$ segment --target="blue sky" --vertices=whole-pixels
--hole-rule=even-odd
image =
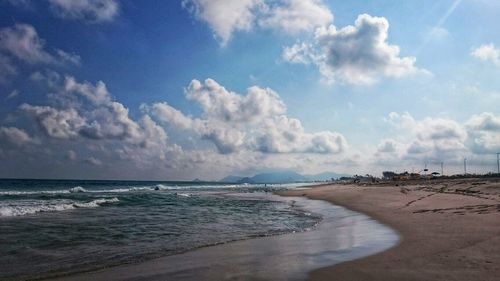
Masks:
[[[386,1],[266,0],[218,1],[196,0],[173,1],[61,0],[35,1],[0,1],[0,156],[6,164],[0,168],[0,177],[151,179],[187,180],[196,178],[217,179],[229,174],[247,175],[270,169],[291,169],[308,174],[332,171],[356,174],[379,173],[384,170],[420,170],[426,166],[438,170],[442,161],[448,174],[462,171],[463,159],[468,158],[469,172],[487,172],[496,169],[496,152],[500,152],[500,34],[500,3],[486,0],[414,1]]]

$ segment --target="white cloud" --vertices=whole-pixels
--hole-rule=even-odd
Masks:
[[[207,23],[223,46],[229,41],[234,33],[240,31],[250,31],[256,26],[285,32],[290,34],[294,34],[304,31],[312,31],[314,28],[327,25],[333,21],[333,15],[326,5],[320,0],[243,0],[237,1],[215,0],[183,0],[183,6],[199,20]]]
[[[378,164],[384,164],[384,166],[400,165],[403,163],[402,159],[407,152],[408,145],[404,144],[397,140],[389,138],[390,139],[382,139],[378,145],[374,154],[374,161]]]
[[[53,54],[45,49],[45,40],[40,38],[35,28],[28,24],[16,24],[11,27],[5,27],[0,29],[0,57],[0,82],[10,76],[12,76],[17,73],[17,68],[12,61],[13,57],[19,61],[30,64],[51,64],[64,65],[71,64],[79,66],[81,62],[81,58],[75,54],[71,54],[56,48]]]
[[[293,63],[302,64],[308,64],[316,62],[316,57],[313,51],[313,45],[302,42],[303,43],[298,43],[293,45],[289,47],[285,47],[283,50],[282,55],[283,60]]]
[[[90,164],[98,166],[102,165],[102,161],[92,156],[88,157],[85,161]]]
[[[381,142],[374,156],[379,157],[383,160],[391,159],[396,161],[407,160],[420,162],[418,161],[456,161],[465,154],[469,152],[466,144],[467,138],[467,131],[464,126],[453,120],[442,118],[432,118],[428,117],[421,120],[416,120],[407,112],[400,114],[395,112],[391,112],[386,120],[398,129],[399,140],[389,139]]]
[[[202,108],[206,117],[213,118],[219,120],[231,122],[251,122],[265,117],[285,113],[285,105],[276,92],[268,88],[262,88],[255,86],[248,88],[245,97],[229,91],[212,79],[207,79],[203,85],[198,79],[191,82],[186,90],[186,97],[190,100],[196,101]]]
[[[476,153],[480,154],[489,153],[496,153],[500,152],[500,116],[495,115],[492,113],[484,112],[477,115],[473,115],[465,124],[469,134],[470,142],[471,149]]]
[[[212,122],[209,121],[204,123],[204,126],[197,130],[202,135],[202,139],[210,140],[217,148],[220,153],[225,154],[231,153],[239,151],[242,147],[244,143],[244,139],[246,134],[244,132],[222,123]]]
[[[63,78],[57,73],[49,72],[45,74],[39,73],[33,81],[40,82],[46,82],[52,94],[47,95],[51,105],[40,105],[22,104],[19,108],[20,115],[35,121],[36,129],[44,134],[43,141],[47,144],[59,145],[69,148],[65,151],[77,148],[81,159],[93,165],[98,165],[110,161],[117,165],[121,161],[127,162],[128,168],[134,167],[141,170],[154,168],[159,170],[163,164],[173,168],[181,164],[184,152],[180,146],[169,143],[166,131],[148,116],[144,115],[136,120],[130,117],[129,110],[121,103],[113,100],[104,83],[100,81],[94,84],[87,82],[79,82],[74,77],[68,76]],[[62,156],[70,159],[76,159],[76,154],[70,152]]]
[[[500,49],[496,47],[493,43],[482,45],[479,47],[474,49],[471,53],[472,56],[481,60],[491,62],[497,65],[500,65]]]
[[[183,0],[182,5],[192,13],[193,13],[196,18],[207,23],[213,31],[216,36],[221,40],[221,44],[224,45],[229,41],[233,33],[237,31],[246,31],[251,29],[254,22],[255,15],[253,10],[257,8],[258,5],[262,3],[260,0],[240,0],[236,1],[214,0]]]
[[[187,129],[192,128],[194,123],[193,119],[189,117],[184,115],[183,113],[169,105],[167,102],[163,102],[153,104],[150,108],[144,105],[141,107],[145,110],[150,110],[153,115],[158,117],[159,119],[168,123],[175,127],[183,129]]]
[[[64,91],[69,94],[74,93],[78,94],[82,96],[87,99],[95,105],[99,105],[108,104],[111,102],[111,98],[106,86],[103,81],[98,81],[95,86],[88,82],[78,83],[75,78],[70,76],[66,76],[64,83]]]
[[[40,39],[34,27],[27,24],[16,24],[12,27],[8,27],[0,29],[0,50],[5,51],[23,61],[30,63],[50,63],[54,61],[54,57],[44,50],[44,41]]]
[[[264,16],[259,22],[261,26],[284,31],[291,34],[295,34],[304,31],[311,31],[318,27],[325,26],[333,22],[333,15],[327,6],[323,4],[321,0],[288,0],[282,1],[282,5],[278,5],[269,9],[269,13]]]
[[[8,127],[0,126],[0,144],[6,144],[8,143],[15,146],[21,147],[30,144],[36,144],[39,142],[38,141],[28,135],[28,133],[22,129],[21,129],[14,127]]]
[[[268,88],[262,88],[255,86],[248,88],[245,96],[229,91],[212,79],[208,79],[203,83],[197,80],[192,81],[186,90],[186,98],[198,103],[202,110],[200,118],[189,117],[166,103],[157,103],[143,108],[161,121],[175,128],[194,132],[203,140],[209,140],[214,144],[220,153],[227,154],[235,152],[248,151],[267,153],[316,153],[335,154],[342,153],[348,145],[342,134],[328,131],[313,133],[306,133],[299,120],[286,116],[286,107],[277,93]]]
[[[22,104],[19,108],[21,111],[26,113],[34,118],[39,127],[48,136],[63,139],[68,139],[79,135],[79,130],[86,124],[86,120],[82,117],[79,114],[76,110],[72,108],[59,110],[49,106],[35,106],[27,104]]]
[[[56,15],[62,18],[71,19],[82,20],[93,23],[108,22],[113,20],[119,14],[119,3],[115,0],[49,0],[50,3],[53,10]]]
[[[399,138],[395,139],[382,140],[377,149],[375,156],[378,160],[384,161],[391,160],[395,163],[403,161],[423,162],[426,161],[460,163],[462,157],[469,155],[477,154],[494,153],[500,150],[500,117],[490,113],[484,112],[480,114],[471,116],[466,123],[460,123],[451,119],[427,117],[421,120],[416,120],[407,112],[401,114],[393,112],[391,112],[386,120],[398,130],[397,134]]]
[[[356,20],[354,26],[348,26],[338,29],[333,25],[318,28],[315,33],[314,50],[303,45],[297,44],[284,50],[283,57],[294,63],[302,63],[310,61],[316,64],[320,72],[327,81],[332,82],[339,81],[354,84],[367,84],[375,82],[379,77],[399,77],[422,71],[415,67],[416,57],[399,57],[400,51],[398,45],[391,45],[387,43],[389,23],[384,17],[374,17],[362,13]]]
[[[78,83],[75,78],[70,76],[66,76],[63,82],[59,82],[60,76],[56,75],[53,80],[48,81],[50,85],[55,92],[49,96],[59,104],[59,108],[51,106],[36,106],[28,104],[24,104],[20,106],[20,110],[27,113],[35,119],[40,129],[45,132],[48,136],[56,138],[65,139],[87,138],[96,140],[103,139],[110,139],[127,140],[134,143],[139,143],[144,141],[144,132],[140,125],[129,117],[129,110],[122,104],[112,100],[105,84],[101,81],[97,82],[95,86],[88,82]],[[42,75],[41,79],[49,78]]]
[[[266,121],[265,125],[257,131],[257,135],[251,142],[257,151],[268,153],[291,153],[295,152],[310,153],[330,153],[337,154],[343,152],[347,146],[347,142],[341,134],[327,131],[315,133],[306,133],[298,119],[290,118],[284,115],[280,115]]]
[[[66,62],[79,66],[81,63],[81,58],[79,55],[72,53],[74,54],[71,54],[59,49],[57,49],[56,52],[57,55],[62,62]]]
[[[393,139],[384,139],[379,145],[377,149],[377,153],[386,154],[393,154],[397,153],[399,149],[398,150],[399,143]]]

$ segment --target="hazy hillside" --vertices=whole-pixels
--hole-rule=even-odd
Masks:
[[[255,175],[251,177],[244,177],[231,175],[227,176],[220,180],[220,182],[231,183],[287,183],[294,182],[317,181],[323,181],[330,180],[334,177],[336,179],[343,176],[350,176],[346,174],[340,174],[332,172],[326,172],[314,175],[302,175],[296,172],[292,171],[278,171],[276,172],[260,173]]]

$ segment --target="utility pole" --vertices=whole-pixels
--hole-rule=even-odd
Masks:
[[[468,159],[464,158],[464,175],[468,174],[467,173],[466,166],[466,160]]]
[[[444,174],[444,170],[443,167],[444,163],[442,161],[441,163],[441,176],[445,175]]]
[[[497,173],[500,174],[500,162],[499,157],[500,153],[496,153],[497,157]]]

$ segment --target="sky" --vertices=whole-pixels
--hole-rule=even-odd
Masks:
[[[382,171],[440,171],[442,162],[445,174],[463,173],[465,159],[468,173],[496,172],[496,155],[500,150],[500,2],[485,0],[331,1],[323,0],[192,0],[170,1],[86,0],[0,0],[0,170],[0,177],[24,178],[175,180],[217,180],[227,175],[246,176],[265,171],[290,170],[305,174],[328,172],[380,175]]]

